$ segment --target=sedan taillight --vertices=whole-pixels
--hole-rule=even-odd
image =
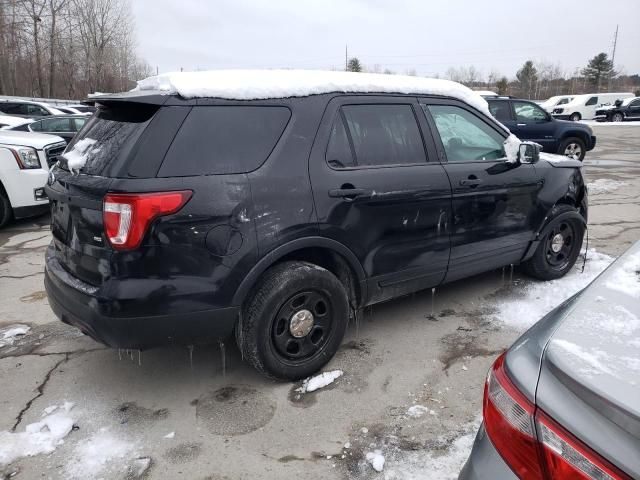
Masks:
[[[172,214],[180,210],[192,196],[192,191],[182,191],[128,194],[107,194],[104,199],[103,206],[103,220],[106,237],[115,250],[130,250],[139,247],[151,222],[158,217]]]
[[[630,477],[585,445],[528,400],[509,379],[504,366],[505,353],[497,359],[489,373],[485,387],[483,410],[485,429],[495,448],[518,477],[524,480],[544,479],[551,480],[632,480]]]

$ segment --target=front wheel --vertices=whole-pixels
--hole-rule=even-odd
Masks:
[[[296,380],[307,377],[322,368],[336,354],[344,335],[349,315],[349,306],[346,290],[338,278],[326,269],[306,262],[288,261],[272,267],[262,278],[245,306],[236,336],[237,341],[244,358],[263,374],[279,379]]]
[[[576,122],[581,120],[581,114],[577,112],[574,113],[570,115],[570,120]]]
[[[575,137],[571,137],[564,140],[560,143],[558,150],[558,154],[567,156],[572,159],[581,161],[584,159],[586,152],[586,147],[584,141],[579,138]]]
[[[617,112],[613,114],[612,119],[613,122],[622,122],[624,117],[623,116],[622,114]]]
[[[579,255],[582,244],[585,228],[584,224],[575,218],[567,218],[556,223],[546,235],[541,239],[540,243],[533,256],[522,265],[525,272],[533,277],[543,280],[551,280],[563,277],[574,265]],[[554,208],[550,216],[552,223],[560,214],[578,210],[567,205],[561,205]]]
[[[8,198],[2,190],[2,188],[0,185],[0,228],[4,227],[12,218],[12,208],[10,202]]]

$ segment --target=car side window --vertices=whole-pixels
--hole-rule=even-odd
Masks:
[[[511,120],[511,116],[510,109],[508,101],[501,101],[488,101],[490,111],[493,117],[502,122]]]
[[[74,118],[72,120],[74,127],[72,130],[73,131],[80,131],[86,122],[86,118]]]
[[[67,132],[71,131],[70,129],[69,118],[51,118],[42,122],[42,127],[43,131],[54,132]]]
[[[460,107],[448,105],[423,105],[424,109],[430,113],[434,120],[449,162],[467,162],[496,160],[504,157],[504,151],[503,147],[504,137],[475,115]]]
[[[343,114],[339,112],[332,127],[326,153],[326,160],[329,165],[334,168],[346,168],[355,166],[355,162],[345,126]]]
[[[341,108],[355,156],[355,162],[357,166],[376,166],[422,164],[427,161],[422,138],[412,106],[407,104],[365,104],[361,105],[346,105]]]
[[[34,105],[28,104],[26,106],[27,111],[27,115],[49,116],[50,114],[47,110],[42,107],[38,105]]]
[[[589,106],[594,105],[597,103],[598,97],[591,97],[585,104],[585,106]]]
[[[561,99],[557,104],[558,106],[566,104],[569,102],[569,99],[565,98],[563,99]]]
[[[43,126],[41,121],[38,121],[28,124],[28,128],[32,131],[38,132],[43,131]]]
[[[542,109],[537,106],[527,102],[513,101],[514,110],[516,117],[516,121],[529,122],[544,121],[548,119],[547,115]]]
[[[632,101],[629,105],[629,107],[640,107],[640,99],[639,99]]]

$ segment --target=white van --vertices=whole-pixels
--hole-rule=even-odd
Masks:
[[[564,105],[555,107],[552,111],[552,115],[558,119],[566,119],[574,121],[595,119],[595,110],[603,106],[610,105],[614,105],[617,100],[622,100],[626,98],[633,97],[633,93],[596,93],[592,94],[576,95],[573,100]]]
[[[568,103],[574,99],[574,95],[562,95],[558,96],[554,96],[539,104],[543,109],[549,113],[552,113],[554,108],[564,105]]]

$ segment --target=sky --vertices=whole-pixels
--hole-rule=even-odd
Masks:
[[[585,66],[588,60],[601,51],[611,55],[616,24],[619,30],[615,61],[617,69],[629,74],[640,73],[640,0],[321,0],[131,0],[135,18],[139,55],[160,72],[229,68],[277,68],[344,69],[346,45],[349,57],[358,57],[365,66],[405,73],[411,69],[424,76],[444,75],[450,67],[475,66],[485,77],[493,71],[512,78],[519,67],[528,59],[559,64],[567,75]]]

